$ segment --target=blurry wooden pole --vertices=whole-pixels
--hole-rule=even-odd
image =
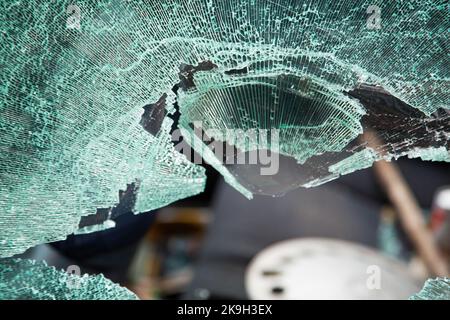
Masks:
[[[415,247],[419,255],[423,260],[429,272],[436,276],[444,277],[449,275],[446,262],[441,255],[435,243],[431,233],[427,227],[421,209],[407,183],[404,179],[396,164],[382,160],[374,163],[374,169],[377,177],[384,188],[388,197],[395,208],[402,225]],[[374,143],[371,147],[376,150],[376,147],[381,145],[375,136],[371,134],[367,139]]]

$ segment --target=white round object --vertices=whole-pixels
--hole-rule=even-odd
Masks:
[[[345,241],[329,239],[307,239],[303,238],[284,241],[273,245],[260,252],[253,260],[247,270],[245,282],[248,294],[251,299],[390,299],[406,299],[420,290],[420,286],[409,273],[405,265],[374,250],[366,247]]]
[[[445,210],[450,210],[450,187],[446,187],[439,190],[437,195],[435,201],[436,206]]]

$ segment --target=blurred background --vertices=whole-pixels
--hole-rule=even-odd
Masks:
[[[319,187],[308,189],[302,188],[289,192],[284,197],[255,196],[253,200],[248,200],[225,183],[215,171],[207,167],[208,183],[204,194],[183,200],[156,211],[142,214],[124,213],[117,218],[115,228],[91,234],[69,236],[67,240],[38,246],[20,256],[45,261],[50,265],[65,269],[72,265],[78,265],[83,273],[95,274],[100,273],[132,290],[142,299],[307,299],[311,298],[350,299],[405,299],[420,289],[427,278],[443,271],[438,262],[449,262],[450,164],[406,159],[394,162],[396,169],[420,209],[419,228],[411,228],[415,222],[409,223],[388,187],[381,179],[375,167],[353,173]],[[423,252],[430,244],[438,253],[439,261]],[[431,243],[419,244],[424,240],[431,239]]]

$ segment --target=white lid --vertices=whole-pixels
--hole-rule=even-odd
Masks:
[[[445,210],[450,210],[450,187],[445,187],[444,189],[440,189],[437,194],[435,200],[435,204],[436,206]]]

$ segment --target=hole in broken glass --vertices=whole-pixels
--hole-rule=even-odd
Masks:
[[[210,61],[204,61],[195,66],[183,64],[180,68],[180,82],[174,86],[175,95],[174,113],[167,115],[174,120],[172,132],[180,126],[192,132],[212,151],[221,164],[235,178],[237,183],[254,194],[281,196],[297,187],[318,185],[365,166],[376,160],[376,156],[365,158],[359,154],[364,153],[369,142],[364,140],[363,131],[369,130],[379,135],[384,143],[378,151],[391,156],[404,154],[420,148],[448,148],[448,113],[441,109],[429,117],[377,86],[362,85],[342,94],[358,101],[363,105],[366,113],[362,114],[346,100],[311,79],[283,73],[277,76],[255,77],[246,82],[250,67],[226,70],[224,74],[244,79],[237,85],[217,84],[206,90],[197,91],[195,76],[198,71],[217,72],[217,65]],[[279,148],[271,148],[269,136],[264,145],[253,138],[236,139],[236,135],[242,138],[251,129],[262,130],[278,130]],[[277,161],[277,167],[273,174],[263,176],[260,171],[269,164],[260,162],[260,151]],[[187,110],[179,99],[179,92],[184,93],[184,98],[195,92]],[[164,95],[154,106],[151,114],[162,115],[161,105]],[[200,150],[189,150],[188,160],[195,162],[194,154]],[[155,134],[158,128],[158,121],[152,120],[154,125],[150,131]],[[227,130],[237,130],[238,134],[228,135]],[[191,143],[183,146],[183,151],[193,147]],[[220,135],[208,135],[212,129]],[[344,166],[340,165],[346,158],[350,158]]]

